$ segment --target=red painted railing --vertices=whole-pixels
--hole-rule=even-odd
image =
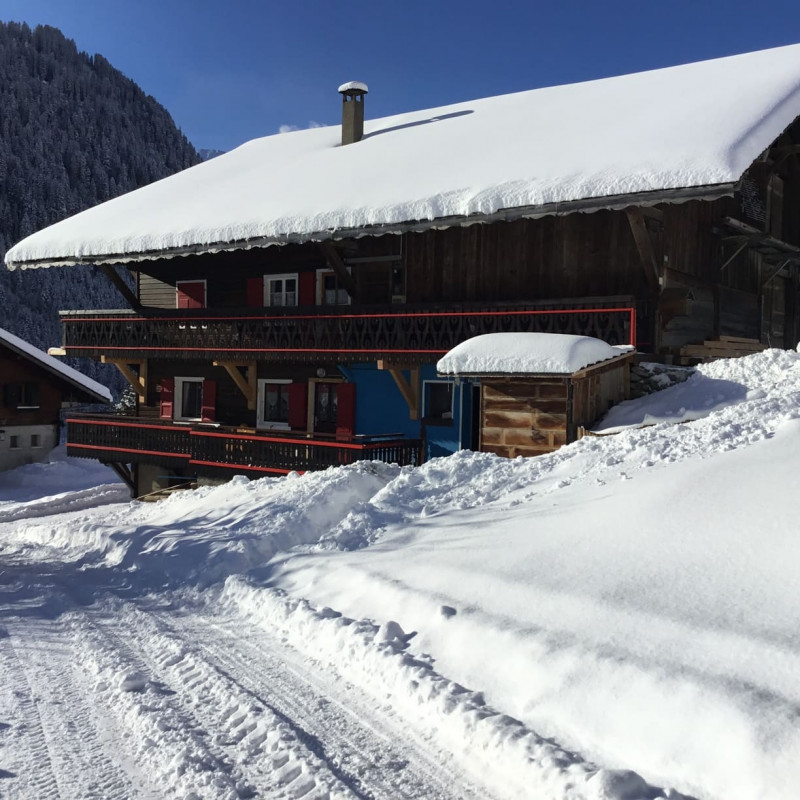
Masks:
[[[274,435],[261,432],[243,432],[239,429],[202,425],[185,425],[148,419],[105,415],[83,415],[67,418],[67,455],[127,463],[153,463],[195,467],[200,472],[237,470],[255,474],[285,474],[291,471],[301,472],[352,463],[359,460],[375,460],[403,465],[420,463],[420,441],[396,436],[355,437],[347,442],[284,432]]]
[[[533,331],[591,335],[614,344],[636,343],[636,309],[631,305],[599,301],[595,303],[586,301],[585,306],[462,308],[447,310],[421,310],[319,313],[277,313],[222,315],[194,310],[184,313],[149,311],[145,314],[84,312],[64,314],[64,347],[72,355],[133,355],[180,354],[191,357],[249,354],[260,358],[301,359],[324,355],[350,360],[362,356],[374,358],[401,354],[433,358],[440,356],[464,340],[483,333]]]

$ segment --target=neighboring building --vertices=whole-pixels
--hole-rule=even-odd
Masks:
[[[28,463],[45,460],[48,454],[59,442],[61,409],[71,403],[93,404],[111,402],[111,395],[107,388],[44,353],[18,337],[0,328],[0,471]]]
[[[278,474],[370,457],[411,462],[478,444],[477,387],[437,376],[435,362],[456,344],[480,333],[534,331],[588,335],[669,358],[685,343],[728,335],[781,346],[797,342],[800,237],[800,45],[661,70],[480,100],[364,122],[365,85],[344,84],[342,130],[321,128],[257,139],[217,158],[49,227],[13,247],[5,258],[10,269],[93,263],[117,283],[131,306],[127,310],[65,312],[63,352],[115,362],[138,391],[137,413],[124,421],[81,417],[69,423],[70,453],[133,462],[136,493],[198,477]],[[113,271],[113,264],[129,269],[136,279],[135,293]]]

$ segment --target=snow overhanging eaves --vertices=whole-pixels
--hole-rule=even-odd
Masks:
[[[662,203],[675,204],[697,200],[710,201],[732,196],[738,187],[738,182],[723,183],[554,202],[535,206],[524,206],[500,209],[494,212],[372,225],[312,232],[301,232],[270,236],[252,237],[246,239],[184,245],[150,251],[51,258],[16,261],[5,259],[8,270],[58,267],[58,266],[130,264],[193,255],[226,252],[292,244],[361,238],[367,236],[395,235],[479,224],[568,215],[574,213],[591,213],[603,210],[621,210],[633,206],[651,207]]]

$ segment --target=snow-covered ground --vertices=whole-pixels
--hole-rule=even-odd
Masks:
[[[14,798],[530,798],[534,800],[646,800],[689,797],[705,800],[795,800],[800,782],[800,590],[795,499],[800,491],[800,354],[775,350],[699,367],[687,382],[617,408],[598,429],[615,435],[590,436],[549,456],[511,461],[466,451],[410,470],[367,462],[327,472],[198,489],[152,504],[131,504],[111,475],[89,462],[64,459],[0,475],[0,796]]]

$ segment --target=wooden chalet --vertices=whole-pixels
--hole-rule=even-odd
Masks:
[[[75,370],[65,365],[11,333],[0,328],[0,471],[26,464],[45,460],[50,452],[59,443],[61,411],[71,404],[104,404],[110,402],[111,396],[108,389]]]
[[[132,466],[130,480],[135,494],[188,480],[280,474],[371,458],[408,464],[478,444],[478,387],[436,375],[435,362],[457,344],[480,333],[529,331],[581,334],[671,359],[686,345],[728,336],[780,347],[797,343],[800,224],[800,45],[634,75],[498,97],[365,122],[366,85],[343,85],[343,126],[259,138],[218,158],[77,215],[21,241],[5,257],[9,269],[92,263],[118,285],[128,307],[102,311],[64,310],[62,353],[114,362],[135,388],[138,408],[130,417],[76,415],[68,421],[69,453]],[[135,289],[120,279],[117,269],[130,271]]]

